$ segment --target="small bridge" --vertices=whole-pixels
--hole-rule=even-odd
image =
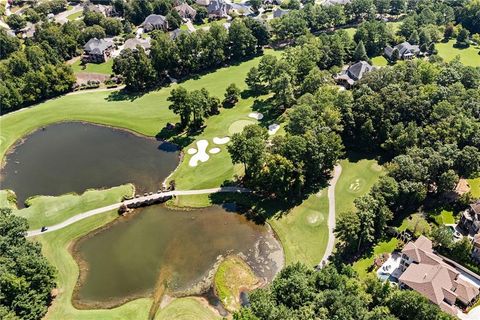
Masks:
[[[55,231],[66,227],[72,224],[95,215],[119,209],[123,204],[129,208],[132,208],[149,205],[166,201],[167,200],[174,196],[187,195],[194,195],[218,193],[247,193],[251,191],[245,188],[229,186],[215,188],[195,190],[177,190],[164,192],[160,192],[130,199],[117,203],[78,214],[62,222],[52,226],[46,226],[49,228],[42,232],[41,229],[32,230],[27,232],[27,237],[31,237]]]

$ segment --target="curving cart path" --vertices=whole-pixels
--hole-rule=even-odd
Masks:
[[[55,231],[66,227],[77,222],[90,217],[96,215],[120,208],[120,206],[124,204],[126,205],[143,201],[156,200],[164,197],[184,195],[193,195],[217,193],[225,192],[228,193],[243,192],[241,193],[251,192],[248,189],[239,187],[230,187],[221,187],[208,189],[194,190],[177,190],[153,194],[132,199],[117,203],[78,214],[62,222],[52,226],[48,226],[47,230],[43,232],[39,229],[33,230],[27,232],[27,237],[31,237]]]
[[[334,233],[336,217],[335,196],[335,187],[338,180],[340,176],[342,171],[342,167],[338,164],[334,168],[333,175],[328,188],[329,213],[328,220],[328,224],[327,222],[329,233],[327,246],[323,257],[318,266],[319,268],[323,267],[327,263],[328,259],[332,253],[334,248],[335,240],[335,235]]]

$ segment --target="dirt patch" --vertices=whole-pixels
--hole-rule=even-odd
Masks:
[[[80,72],[75,74],[77,79],[76,83],[79,84],[87,83],[89,81],[99,81],[102,83],[110,78],[110,75],[103,74],[97,73],[84,72]]]

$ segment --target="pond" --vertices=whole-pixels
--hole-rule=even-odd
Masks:
[[[103,188],[116,186],[131,182],[136,186],[138,193],[157,191],[166,177],[174,170],[178,163],[179,152],[174,145],[160,142],[152,138],[141,137],[129,132],[102,126],[74,122],[51,125],[43,129],[37,130],[15,145],[11,152],[6,157],[6,163],[1,172],[0,179],[1,189],[11,189],[17,194],[17,205],[21,208],[28,197],[38,195],[60,195],[69,192],[81,193],[90,188]]]
[[[119,218],[106,228],[93,232],[77,242],[73,249],[75,258],[81,267],[81,276],[74,297],[75,305],[86,308],[99,307],[113,307],[134,298],[151,295],[159,278],[166,281],[169,293],[180,294],[186,291],[190,293],[200,293],[193,290],[209,273],[220,255],[237,254],[243,257],[257,275],[265,280],[270,281],[283,264],[283,255],[281,246],[267,226],[254,224],[243,216],[218,206],[188,211],[172,210],[160,205],[156,205],[140,209],[128,216]]]

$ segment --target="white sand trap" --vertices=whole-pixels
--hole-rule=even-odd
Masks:
[[[198,165],[198,161],[202,162],[206,162],[209,158],[209,156],[206,152],[206,150],[208,146],[208,141],[206,140],[200,140],[196,142],[198,151],[195,155],[193,155],[189,162],[189,166],[194,167]]]
[[[209,150],[210,155],[211,154],[216,154],[220,152],[221,150],[222,149],[216,147]]]
[[[248,115],[251,118],[255,118],[253,119],[259,120],[263,119],[263,114],[258,112],[253,112]]]
[[[193,148],[189,148],[187,151],[188,154],[192,155],[196,153],[197,151],[197,149]]]
[[[276,124],[273,124],[269,125],[268,129],[268,133],[269,135],[273,135],[279,130],[280,126],[281,125]]]
[[[229,137],[218,138],[220,137],[214,137],[213,139],[213,143],[218,145],[222,145],[227,143],[231,140],[230,139]]]

